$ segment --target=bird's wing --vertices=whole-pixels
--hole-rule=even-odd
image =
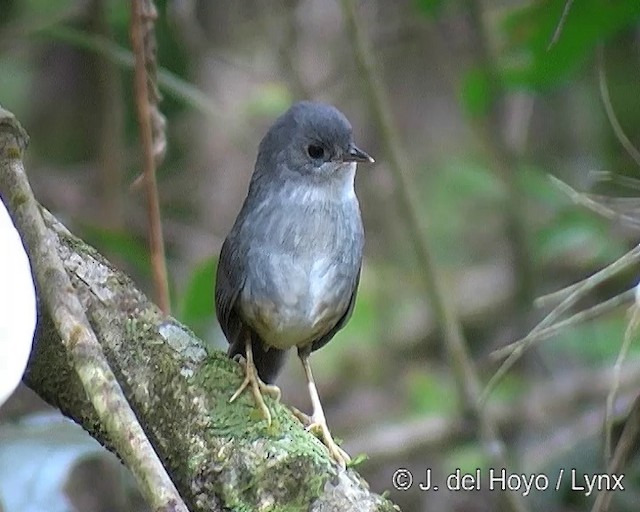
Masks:
[[[215,291],[216,316],[230,345],[236,341],[242,328],[242,324],[235,307],[237,299],[244,285],[245,277],[243,266],[243,258],[239,257],[238,250],[231,237],[227,237],[223,244],[218,262]]]
[[[321,337],[312,343],[311,350],[312,351],[318,350],[329,342],[339,330],[343,328],[350,318],[354,309],[361,271],[361,266],[358,270],[349,304],[348,305],[342,317],[337,322],[334,327]]]

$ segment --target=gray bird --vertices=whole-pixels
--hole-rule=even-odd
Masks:
[[[374,162],[370,156],[355,145],[351,125],[343,114],[333,106],[316,102],[303,101],[295,104],[275,121],[261,142],[247,197],[231,231],[223,243],[218,264],[215,293],[216,314],[229,344],[228,356],[244,358],[245,379],[229,401],[234,400],[249,385],[257,406],[270,425],[271,416],[262,396],[264,392],[279,400],[280,390],[272,384],[283,365],[288,348],[296,347],[306,375],[313,411],[308,428],[318,432],[334,459],[344,466],[350,457],[334,442],[329,431],[308,360],[311,352],[327,344],[346,323],[352,314],[360,275],[364,238],[359,204],[353,188],[357,162]]]

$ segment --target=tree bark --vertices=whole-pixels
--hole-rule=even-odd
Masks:
[[[116,380],[184,501],[191,511],[234,510],[388,511],[399,509],[387,500],[369,491],[368,486],[353,469],[341,470],[331,460],[325,447],[302,427],[285,406],[266,398],[274,420],[269,428],[256,412],[250,393],[244,393],[231,405],[227,401],[242,380],[242,368],[219,351],[207,354],[201,342],[188,329],[172,318],[166,317],[138,290],[130,279],[115,268],[95,250],[74,236],[41,206],[40,212],[49,235],[47,242],[59,258]],[[37,282],[39,313],[32,354],[24,381],[44,399],[81,425],[94,437],[111,449],[118,443],[112,442],[70,360],[69,352],[49,312],[55,310],[56,304],[43,304],[42,282]],[[26,146],[26,134],[10,114],[0,109],[0,194],[11,214],[22,200],[11,188],[9,159],[16,157],[15,145]],[[39,264],[27,246],[33,268]],[[27,227],[16,224],[24,240]]]

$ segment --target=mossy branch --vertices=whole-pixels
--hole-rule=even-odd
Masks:
[[[96,403],[110,404],[111,394],[121,390],[189,510],[196,511],[235,510],[390,511],[398,508],[372,492],[354,470],[341,471],[332,461],[323,445],[303,428],[284,405],[268,401],[274,419],[270,427],[256,415],[251,397],[245,394],[232,404],[227,401],[242,379],[242,369],[222,353],[207,354],[201,344],[190,331],[172,318],[168,318],[137,289],[128,277],[116,269],[94,249],[75,237],[48,212],[37,204],[30,191],[17,190],[12,174],[16,167],[8,161],[21,158],[26,135],[10,113],[0,110],[0,194],[15,220],[15,210],[26,202],[36,205],[36,215],[45,230],[47,250],[58,260],[69,285],[60,292],[73,295],[87,321],[85,326],[97,340],[98,350],[71,353],[79,348],[76,330],[67,337],[54,318],[60,305],[45,273],[37,271],[41,262],[30,243],[26,245],[37,279],[39,307],[37,331],[25,381],[36,393],[80,424],[94,437],[114,451],[131,467],[131,453],[137,453],[139,440],[122,436],[130,425],[103,421],[109,407],[98,410]],[[87,369],[105,364],[115,377],[111,386],[88,388],[73,358],[83,356]],[[29,222],[15,222],[24,240],[34,239]],[[131,468],[140,480],[147,478],[141,468]]]

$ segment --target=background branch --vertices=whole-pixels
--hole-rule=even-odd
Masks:
[[[526,144],[527,125],[530,123],[533,99],[528,98],[529,107],[522,110],[526,114],[512,117],[518,119],[521,126],[509,126],[510,135],[506,135],[507,130],[502,127],[501,110],[508,106],[507,93],[502,84],[496,64],[490,49],[489,40],[482,16],[481,3],[477,0],[466,0],[465,4],[469,15],[471,47],[476,64],[483,73],[487,81],[489,104],[485,112],[475,116],[471,123],[476,136],[481,143],[481,148],[489,158],[491,167],[503,184],[506,190],[503,201],[505,224],[505,233],[514,270],[516,287],[514,301],[514,319],[518,332],[524,332],[529,328],[528,319],[534,296],[535,271],[531,259],[532,252],[529,247],[525,214],[526,196],[519,179],[520,167],[517,156],[524,151]],[[509,148],[504,139],[518,132],[523,134],[515,139]]]
[[[342,0],[343,10],[355,58],[364,83],[373,119],[384,143],[389,166],[396,183],[397,203],[417,255],[426,289],[437,319],[448,355],[455,374],[462,404],[477,422],[486,451],[498,467],[508,468],[505,446],[499,435],[492,417],[482,406],[480,380],[469,353],[460,321],[448,295],[419,216],[417,202],[412,193],[413,188],[407,177],[407,167],[402,156],[403,152],[392,123],[392,119],[387,99],[376,72],[374,60],[364,35],[357,21],[353,0]],[[528,510],[517,493],[504,492],[504,501],[509,510],[522,511]]]
[[[640,384],[640,368],[633,363],[622,368],[618,377],[612,367],[596,370],[568,372],[550,382],[540,382],[531,386],[524,395],[513,402],[487,405],[488,410],[500,431],[519,432],[542,427],[553,421],[558,421],[562,413],[577,403],[585,403],[589,410],[598,410],[598,415],[590,414],[591,419],[596,418],[591,424],[590,434],[596,435],[601,431],[605,408],[604,403],[614,381],[619,378],[618,391],[626,396],[633,394]],[[477,435],[472,422],[463,417],[432,416],[397,423],[376,426],[362,433],[356,438],[346,440],[346,446],[353,454],[366,451],[371,460],[381,461],[385,460],[396,461],[413,454],[433,450],[446,450],[471,440]],[[531,457],[526,457],[528,471],[542,470],[542,463],[548,463],[549,451],[545,443],[545,450],[535,444],[536,460],[542,462],[532,462]],[[402,445],[398,447],[398,439],[403,439]],[[550,453],[558,454],[557,449]]]
[[[156,169],[164,157],[166,149],[166,138],[164,132],[165,121],[158,108],[159,94],[156,83],[155,38],[152,26],[158,14],[152,0],[132,0],[131,29],[131,38],[135,61],[135,94],[141,141],[143,152],[143,176],[148,210],[147,215],[151,262],[156,301],[165,315],[170,312],[169,292],[161,218],[156,176]]]
[[[605,58],[604,53],[604,44],[599,44],[597,51],[597,56],[598,76],[601,99],[610,125],[616,137],[632,159],[640,167],[640,151],[638,151],[624,131],[618,119],[612,104],[607,83]]]
[[[607,467],[607,473],[610,475],[620,475],[626,461],[632,454],[636,447],[638,439],[640,436],[640,397],[637,397],[633,404],[614,452],[612,458]],[[609,510],[609,508],[612,497],[611,489],[605,488],[598,492],[596,499],[592,508],[592,512],[601,512]]]

